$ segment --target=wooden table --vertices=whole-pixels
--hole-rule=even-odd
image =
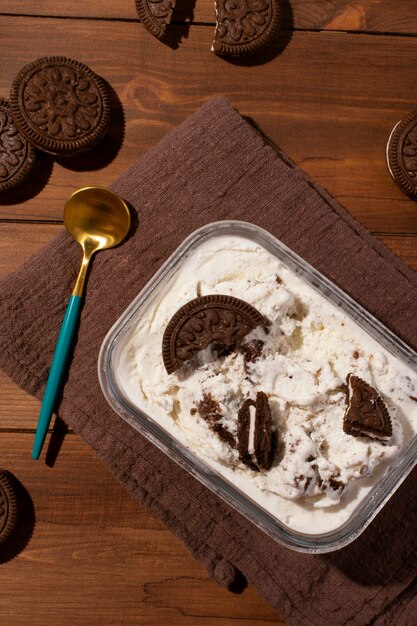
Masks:
[[[241,113],[254,119],[262,131],[343,204],[363,225],[417,269],[417,207],[395,187],[385,166],[385,145],[393,124],[417,106],[417,84],[414,70],[417,64],[417,3],[403,0],[283,0],[283,27],[278,45],[257,62],[228,62],[210,53],[214,24],[212,1],[179,0],[170,38],[180,40],[176,50],[155,40],[137,20],[134,0],[43,0],[2,0],[0,19],[0,97],[7,97],[15,73],[28,62],[43,55],[66,55],[85,62],[111,84],[124,110],[116,119],[106,149],[95,169],[83,158],[76,171],[44,157],[36,177],[18,191],[0,198],[0,272],[4,276],[61,230],[63,204],[74,188],[89,184],[106,185],[214,94],[225,94]],[[1,564],[0,608],[2,624],[9,626],[64,624],[132,625],[143,624],[250,626],[283,623],[250,586],[240,597],[227,592],[210,580],[202,567],[190,557],[183,545],[156,519],[135,504],[76,433],[68,433],[53,468],[29,458],[40,404],[17,388],[6,376],[0,373],[0,465],[12,471],[26,487],[34,504],[35,524],[31,539],[15,559]]]

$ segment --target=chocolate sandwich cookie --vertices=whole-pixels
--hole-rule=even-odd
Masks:
[[[69,58],[59,56],[40,58],[25,66],[17,75],[12,85],[10,99],[10,109],[15,123],[19,130],[32,145],[50,154],[64,156],[76,154],[93,148],[103,137],[108,129],[110,121],[110,101],[107,87],[102,79],[83,63]]]
[[[165,35],[166,29],[171,20],[172,14],[176,3],[175,0],[135,0],[137,13],[142,23],[147,30],[158,39],[163,39]]]
[[[344,432],[350,435],[358,437],[369,437],[376,440],[382,441],[386,441],[390,439],[392,435],[392,425],[390,416],[384,401],[376,389],[354,374],[350,373],[347,377],[346,407],[343,424]]]
[[[163,361],[167,372],[171,374],[200,351],[212,344],[229,347],[234,346],[253,329],[260,325],[266,325],[267,321],[256,309],[246,302],[228,295],[216,295],[200,297],[188,302],[175,313],[169,322],[163,335],[162,348]]]
[[[237,433],[239,458],[246,465],[255,471],[268,470],[271,466],[273,459],[273,452],[271,426],[271,413],[268,398],[264,392],[257,392],[256,401],[249,399],[244,402],[238,413],[238,429]]]
[[[398,122],[392,131],[388,141],[386,154],[388,167],[390,173],[393,179],[403,192],[417,199],[417,111],[414,111],[406,117]]]
[[[4,545],[10,537],[14,530],[17,524],[18,510],[18,499],[12,475],[5,470],[0,469],[0,546]]]
[[[227,56],[238,56],[254,54],[275,40],[280,26],[280,0],[234,0],[230,2],[226,0],[215,0],[216,25],[213,44],[211,50],[217,54]]]
[[[36,159],[36,151],[18,130],[13,120],[11,115],[8,101],[0,98],[0,192],[8,190],[22,183],[32,169]]]

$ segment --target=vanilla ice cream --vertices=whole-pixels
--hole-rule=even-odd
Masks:
[[[404,443],[417,432],[417,373],[386,350],[335,305],[330,302],[262,246],[245,237],[221,235],[206,240],[189,253],[182,265],[155,296],[118,350],[115,372],[118,384],[131,403],[150,416],[180,442],[250,498],[291,529],[308,534],[318,534],[339,528],[369,492],[377,479],[395,459]],[[217,345],[210,345],[170,375],[166,372],[162,357],[162,337],[167,324],[178,309],[192,299],[211,294],[231,295],[250,304],[268,320],[268,328],[259,326],[246,336],[239,349],[221,351]],[[260,390],[267,395],[271,412],[274,452],[272,466],[267,470],[255,471],[241,462],[234,441],[237,431],[237,415],[244,401],[255,396]],[[386,441],[348,435],[343,430],[346,395],[346,378],[350,372],[378,390],[391,416],[392,436]],[[215,405],[218,417],[217,432],[211,428],[201,409],[205,402]],[[249,445],[253,449],[253,411],[250,410]]]

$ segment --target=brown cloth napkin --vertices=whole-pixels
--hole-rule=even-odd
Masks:
[[[270,231],[346,291],[413,347],[417,349],[417,275],[353,220],[351,216],[253,128],[222,98],[214,98],[165,138],[111,186],[135,207],[138,216],[129,239],[119,248],[97,255],[93,262],[75,350],[59,413],[98,453],[136,499],[156,513],[183,541],[217,581],[233,589],[245,577],[290,624],[306,626],[416,624],[417,604],[417,494],[414,471],[362,536],[349,546],[332,554],[314,556],[296,553],[276,543],[214,495],[133,430],[109,408],[101,392],[97,376],[97,355],[106,332],[154,273],[189,233],[208,222],[224,219],[245,219]],[[0,284],[0,366],[25,390],[41,398],[65,307],[81,258],[80,248],[64,232]]]

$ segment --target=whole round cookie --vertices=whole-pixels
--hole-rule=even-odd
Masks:
[[[6,543],[9,538],[16,527],[18,515],[18,502],[16,493],[16,489],[13,483],[13,478],[11,474],[5,470],[0,469],[0,546]]]
[[[18,130],[11,115],[8,101],[0,98],[0,192],[8,190],[20,184],[27,176],[31,170],[36,159],[36,152],[26,139]]]
[[[386,153],[388,169],[393,179],[403,192],[417,199],[417,111],[413,111],[403,119],[399,121],[393,129],[388,140]]]
[[[103,80],[88,67],[79,61],[64,57],[45,57],[36,60],[22,68],[13,82],[10,97],[10,107],[13,118],[20,131],[36,148],[55,155],[72,155],[93,148],[103,137],[107,131],[110,123],[110,104],[108,90]]]

